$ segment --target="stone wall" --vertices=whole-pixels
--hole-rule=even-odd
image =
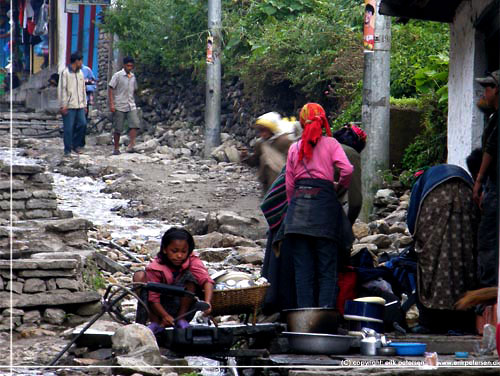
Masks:
[[[12,168],[13,177],[12,182],[12,196],[10,193],[10,183],[9,174],[11,167],[6,165],[1,168],[2,178],[0,184],[0,218],[6,219],[10,218],[11,198],[12,200],[12,211],[14,219],[35,219],[61,217],[61,213],[57,208],[56,194],[52,190],[52,176],[44,172],[43,166],[34,165],[13,165]]]
[[[18,108],[15,108],[11,115],[9,111],[0,112],[0,137],[10,137],[10,121],[12,115],[12,134],[13,138],[39,137],[48,138],[59,137],[60,135],[59,131],[62,126],[62,120],[60,116],[43,113],[26,112],[22,111]]]
[[[67,318],[67,312],[82,312],[82,305],[92,304],[100,299],[100,294],[93,291],[84,291],[84,286],[82,282],[82,270],[81,261],[74,259],[62,259],[40,260],[25,259],[23,260],[0,260],[0,308],[3,312],[0,316],[0,330],[9,330],[11,312],[13,317],[13,326],[16,331],[22,331],[43,321],[50,324],[62,325]],[[71,307],[76,304],[79,308]],[[12,267],[12,274],[9,272]],[[12,300],[10,299],[12,291]]]
[[[110,78],[112,62],[112,37],[109,33],[99,32],[98,57],[98,75],[97,92],[94,98],[94,108],[100,111],[107,111],[107,87],[108,79]]]
[[[93,224],[84,219],[72,218],[72,212],[58,210],[57,198],[52,186],[53,178],[42,166],[35,164],[0,165],[0,312],[0,331],[10,329],[10,316],[13,316],[14,329],[21,332],[43,322],[50,324],[62,324],[68,317],[68,313],[79,315],[89,311],[81,307],[97,302],[100,298],[100,294],[90,290],[83,279],[83,275],[91,275],[92,271],[86,266],[85,259],[93,252],[83,250],[88,247],[87,232]],[[90,311],[89,316],[95,313],[95,309]],[[12,182],[9,176],[12,168]],[[12,195],[10,191],[12,184]]]

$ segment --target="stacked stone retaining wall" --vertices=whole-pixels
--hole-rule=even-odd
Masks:
[[[0,330],[10,330],[10,316],[13,315],[13,329],[20,331],[27,326],[44,322],[54,324],[63,324],[67,317],[67,313],[83,312],[81,306],[97,302],[101,295],[94,291],[84,291],[84,286],[82,282],[82,269],[81,262],[76,259],[62,259],[40,260],[26,259],[22,260],[0,260],[0,309],[2,313],[0,317]]]
[[[0,137],[10,137],[11,133],[13,138],[24,138],[29,137],[52,138],[60,136],[60,130],[62,126],[62,120],[59,115],[42,113],[28,112],[23,108],[15,107],[11,113],[9,109],[5,108],[0,113]]]
[[[35,164],[26,165],[12,165],[12,181],[10,181],[10,175],[11,166],[5,165],[1,168],[0,195],[0,218],[9,219],[11,214],[10,210],[12,205],[12,213],[15,219],[37,219],[44,218],[63,217],[62,212],[58,210],[56,196],[52,189],[52,185],[53,179],[51,175],[45,172],[43,167]],[[12,186],[12,194],[9,192]]]

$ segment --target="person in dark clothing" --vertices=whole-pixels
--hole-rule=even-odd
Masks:
[[[478,233],[478,274],[480,287],[498,286],[498,246],[497,242],[498,236],[497,209],[498,205],[497,184],[498,130],[499,83],[500,77],[500,69],[476,80],[484,89],[484,93],[478,104],[479,108],[492,112],[488,119],[482,138],[482,161],[473,188],[473,199],[482,210]]]
[[[353,124],[349,124],[333,133],[333,137],[340,143],[354,169],[348,190],[344,192],[340,189],[338,193],[339,200],[344,207],[347,201],[347,216],[352,225],[356,220],[361,210],[363,198],[362,194],[361,171],[361,155],[360,155],[366,144],[366,133],[360,128]]]
[[[415,251],[417,255],[417,287],[419,315],[419,327],[412,330],[421,334],[430,331],[436,333],[451,330],[473,332],[474,316],[469,312],[461,312],[454,309],[455,302],[468,290],[476,287],[476,250],[477,228],[477,209],[472,201],[471,192],[473,181],[467,172],[459,166],[444,164],[428,168],[418,179],[412,189],[407,218],[408,229],[415,241]]]

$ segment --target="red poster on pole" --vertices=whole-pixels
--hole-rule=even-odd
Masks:
[[[206,62],[209,64],[213,64],[213,37],[211,36],[210,35],[207,39],[207,47],[206,58]]]
[[[373,51],[375,42],[375,34],[376,0],[365,0],[364,26],[364,35],[363,42],[365,51]]]

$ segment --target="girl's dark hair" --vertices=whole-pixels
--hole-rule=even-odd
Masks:
[[[333,133],[333,137],[340,143],[351,147],[359,153],[365,148],[366,142],[360,139],[356,133],[349,127],[344,127]]]
[[[163,251],[172,241],[177,240],[185,240],[188,244],[188,257],[193,251],[195,246],[193,237],[188,231],[182,228],[172,227],[164,233],[161,241],[160,252],[157,254],[163,264],[169,264],[169,261],[166,255]]]

